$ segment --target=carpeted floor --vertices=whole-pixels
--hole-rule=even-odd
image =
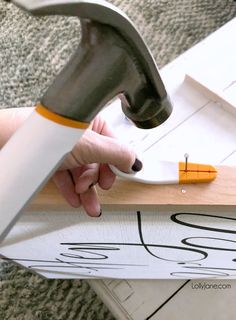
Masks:
[[[0,107],[33,106],[38,100],[51,81],[68,59],[79,41],[79,23],[76,18],[60,17],[34,18],[24,13],[8,2],[0,0]],[[159,66],[163,66],[181,53],[236,16],[236,2],[232,0],[127,0],[113,0],[112,2],[122,9],[133,20],[149,46]],[[4,320],[59,319],[64,320],[81,319],[85,320],[96,319],[114,319],[113,317],[85,281],[51,280],[46,280],[19,267],[7,262],[0,261],[0,319]]]

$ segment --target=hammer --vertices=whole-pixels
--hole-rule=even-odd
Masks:
[[[36,16],[47,15],[59,15],[78,16],[81,22],[82,38],[78,48],[69,61],[50,86],[31,115],[2,148],[0,154],[0,240],[6,236],[33,195],[39,191],[60,165],[67,154],[71,151],[93,119],[106,104],[118,94],[121,99],[123,112],[137,127],[145,129],[156,127],[165,121],[171,113],[172,107],[154,60],[144,41],[131,21],[123,12],[106,1],[54,0],[13,0],[16,5]]]

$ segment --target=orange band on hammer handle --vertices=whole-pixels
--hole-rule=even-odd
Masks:
[[[42,116],[56,123],[69,127],[81,129],[86,129],[89,127],[90,123],[82,122],[70,119],[57,114],[53,112],[52,112],[42,105],[40,104],[38,105],[37,105],[35,110]]]

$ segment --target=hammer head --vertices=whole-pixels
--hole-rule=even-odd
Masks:
[[[119,9],[105,1],[53,0],[13,0],[15,4],[34,15],[62,15],[77,16],[81,19],[82,31],[82,39],[78,49],[65,67],[56,78],[43,97],[42,104],[53,112],[72,119],[82,121],[91,121],[110,99],[117,95],[121,96],[122,108],[125,114],[140,128],[150,128],[158,126],[168,118],[173,110],[155,62],[146,44],[129,18]]]

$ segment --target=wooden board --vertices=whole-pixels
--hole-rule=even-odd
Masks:
[[[197,206],[201,205],[216,206],[232,206],[236,205],[236,167],[226,166],[221,166],[217,168],[218,170],[218,176],[214,182],[208,184],[170,185],[150,185],[117,179],[113,187],[108,191],[99,190],[99,196],[102,206],[106,208],[117,206],[125,208],[140,206],[150,207],[162,205],[190,205]],[[33,202],[30,207],[30,211],[41,210],[48,211],[52,210],[55,211],[72,210],[61,195],[59,193],[54,184],[50,181]]]

